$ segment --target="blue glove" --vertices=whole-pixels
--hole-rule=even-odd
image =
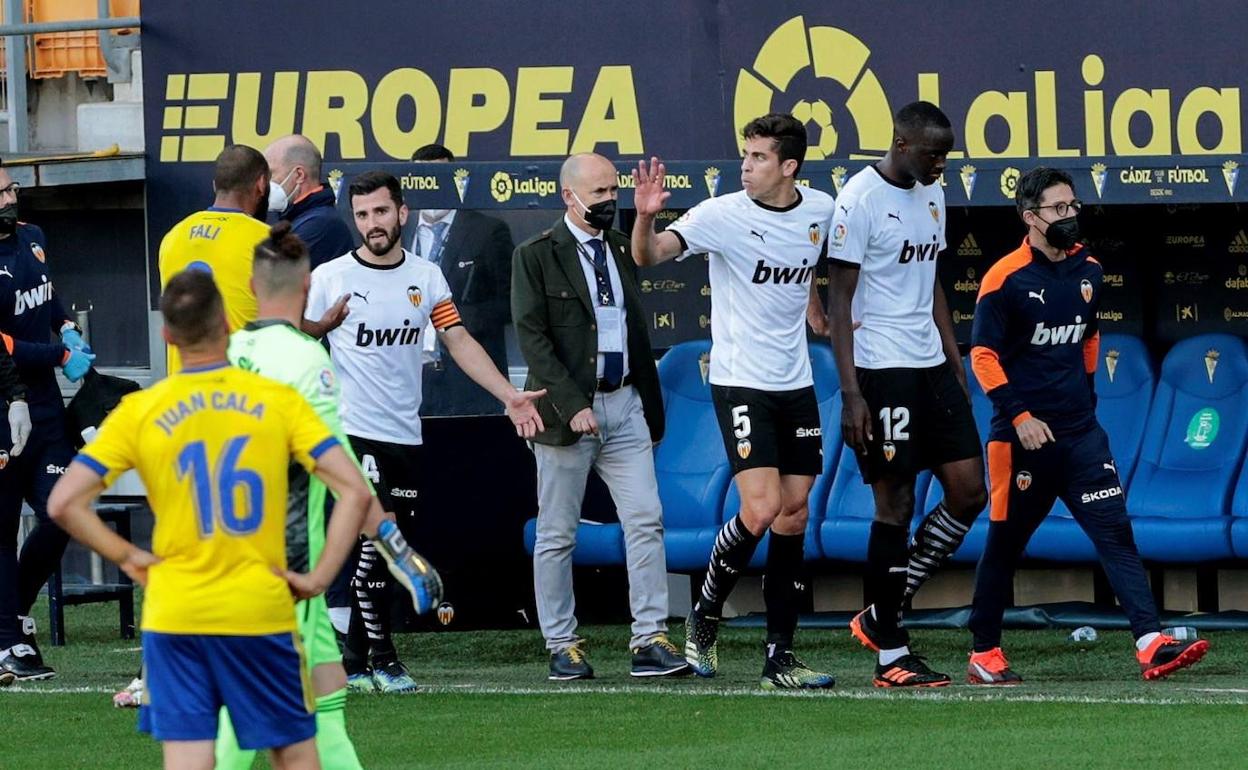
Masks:
[[[65,346],[71,350],[83,351],[89,354],[92,353],[90,346],[86,344],[78,330],[71,326],[61,332],[61,341]]]
[[[62,366],[62,371],[67,379],[71,382],[77,382],[83,378],[90,368],[96,357],[94,354],[74,349],[68,349],[69,355]]]

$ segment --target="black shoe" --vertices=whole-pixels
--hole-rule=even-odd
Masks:
[[[688,676],[692,671],[691,667],[675,645],[671,643],[666,634],[661,634],[653,639],[648,645],[633,649],[631,677]]]
[[[810,669],[790,651],[783,651],[767,657],[760,679],[760,684],[763,689],[825,689],[835,687],[835,678],[831,674]]]
[[[873,684],[877,687],[885,688],[906,687],[937,687],[949,685],[952,679],[946,674],[935,672],[929,668],[922,657],[914,654],[907,654],[887,665],[877,663]]]
[[[594,678],[594,672],[588,661],[584,650],[582,640],[577,643],[551,655],[549,674],[548,678],[553,681],[567,681]]]
[[[13,675],[16,681],[36,681],[49,679],[54,677],[56,673],[52,668],[43,664],[36,649],[24,643],[13,646],[6,650],[0,651],[0,678],[6,672]]]
[[[55,672],[45,664],[39,647],[37,642],[35,622],[33,616],[19,616],[18,619],[23,639],[22,643],[30,647],[34,652],[34,657],[27,660],[32,665],[39,668],[45,668],[54,674]]]

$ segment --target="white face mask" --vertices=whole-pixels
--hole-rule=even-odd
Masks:
[[[270,186],[268,208],[269,212],[281,213],[285,211],[289,206],[291,202],[290,198],[284,189],[284,185],[293,175],[296,169],[292,168],[281,183],[270,181]]]
[[[429,223],[433,223],[444,219],[453,209],[422,209],[420,215],[421,219]]]

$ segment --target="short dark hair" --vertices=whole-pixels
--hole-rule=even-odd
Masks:
[[[222,297],[211,274],[203,270],[189,269],[178,273],[170,279],[161,296],[160,309],[165,323],[175,344],[179,346],[195,345],[223,333],[221,322],[224,313]]]
[[[264,157],[257,149],[244,145],[230,145],[219,154],[215,162],[213,184],[216,191],[247,192],[259,177],[269,177],[269,167]]]
[[[286,220],[282,220],[271,226],[268,238],[258,243],[254,250],[253,275],[263,293],[271,295],[291,291],[295,286],[294,279],[301,278],[309,263],[308,249],[300,237],[292,232],[292,224]]]
[[[1044,192],[1051,187],[1062,184],[1069,185],[1074,192],[1074,183],[1072,177],[1063,170],[1041,166],[1032,169],[1027,172],[1017,181],[1015,199],[1017,210],[1020,216],[1026,211],[1035,209],[1039,205]]]
[[[933,103],[920,100],[905,105],[894,115],[894,130],[899,135],[912,136],[915,132],[930,128],[947,129],[951,128],[951,123],[943,111]]]
[[[776,146],[776,150],[781,162],[791,159],[798,161],[795,173],[799,171],[804,160],[807,148],[807,136],[805,126],[792,115],[785,113],[770,113],[750,121],[741,131],[743,139],[764,138],[774,139]]]
[[[413,154],[411,160],[424,162],[435,161],[454,161],[455,157],[453,153],[443,145],[431,143],[418,148]]]
[[[400,183],[394,175],[381,171],[370,171],[353,178],[348,187],[349,195],[349,202],[353,203],[353,197],[370,194],[380,189],[385,188],[389,191],[396,208],[402,206],[404,202]]]

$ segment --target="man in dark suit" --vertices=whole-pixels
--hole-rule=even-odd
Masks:
[[[439,265],[448,283],[466,329],[481,344],[500,371],[508,373],[504,328],[510,322],[509,287],[513,242],[508,226],[503,221],[476,211],[426,208],[415,212],[409,218],[403,240],[411,252]],[[421,416],[502,414],[500,403],[461,370],[452,358],[434,348],[434,365],[426,367]],[[418,148],[411,160],[421,162],[452,162],[455,156],[446,148],[435,143]]]
[[[513,258],[511,305],[520,347],[529,368],[528,387],[548,390],[537,405],[546,429],[532,438],[537,467],[539,508],[534,556],[534,578],[539,620],[550,654],[550,680],[593,678],[581,637],[577,636],[572,580],[572,555],[588,473],[592,467],[606,484],[616,504],[624,534],[632,616],[632,676],[643,677],[689,674],[688,665],[666,635],[668,603],[661,509],[654,467],[653,444],[663,436],[664,418],[658,375],[650,346],[629,239],[612,228],[618,188],[616,169],[600,155],[580,154],[566,160],[559,176],[566,213],[553,227],[518,247]]]

